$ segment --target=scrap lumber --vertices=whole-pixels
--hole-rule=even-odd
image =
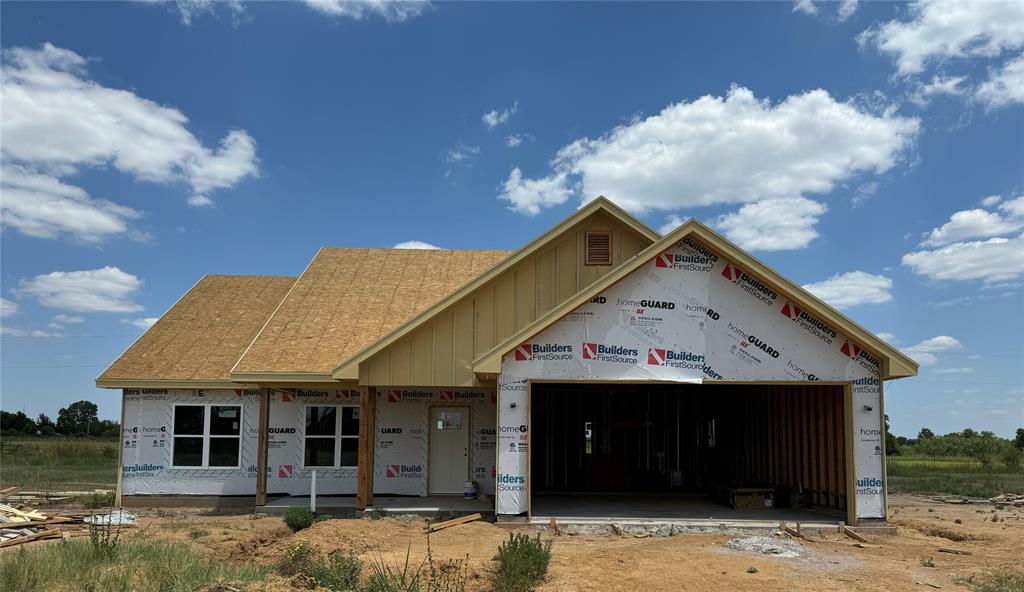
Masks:
[[[792,537],[800,538],[806,540],[804,536],[799,529],[799,522],[798,525],[798,529],[794,529],[788,525],[785,521],[780,521],[779,526],[780,530],[788,534]]]
[[[555,518],[556,517],[551,516],[548,524],[557,537],[561,535],[561,530]]]
[[[838,528],[841,533],[860,542],[865,543],[869,543],[869,541],[864,537],[848,528],[845,524],[845,522],[840,522]]]
[[[472,514],[453,519],[432,524],[428,526],[428,532],[435,532],[447,528],[482,519],[482,515],[479,513]]]
[[[972,555],[973,553],[969,551],[957,549],[947,548],[939,548],[938,551],[940,552],[959,555]]]
[[[7,497],[15,494],[20,491],[20,487],[14,486],[0,489],[0,500],[6,499]]]

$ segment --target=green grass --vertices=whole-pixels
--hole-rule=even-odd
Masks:
[[[1004,493],[1015,493],[1024,492],[1024,468],[1008,468],[1000,464],[994,464],[989,467],[983,467],[981,463],[973,459],[953,457],[913,457],[891,456],[887,460],[888,491],[899,493],[930,493],[960,495],[971,497],[991,497]]]
[[[4,437],[4,451],[0,457],[0,487],[16,486],[33,491],[57,491],[105,489],[113,489],[116,485],[119,440],[113,439],[57,437],[20,438]],[[21,446],[9,449],[12,444]]]
[[[48,591],[59,592],[136,592],[190,592],[202,586],[263,581],[267,573],[266,569],[249,564],[239,566],[220,562],[187,544],[152,541],[121,542],[110,558],[98,553],[88,540],[77,540],[23,547],[16,551],[0,553],[0,588],[22,592]]]
[[[965,586],[973,592],[1019,592],[1024,590],[1024,573],[1005,570],[996,570],[998,571],[980,575],[975,575],[965,578],[957,578],[955,583]]]

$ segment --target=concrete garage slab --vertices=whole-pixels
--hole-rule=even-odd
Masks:
[[[467,499],[461,496],[374,496],[372,508],[385,510],[389,513],[431,515],[447,514],[493,513],[493,501],[482,499]],[[355,496],[317,496],[317,509],[319,513],[344,512],[357,513]],[[268,513],[284,513],[288,508],[298,506],[309,507],[310,500],[309,496],[289,496],[268,500],[266,505],[256,509]]]
[[[692,527],[777,528],[781,520],[791,524],[799,523],[806,528],[835,528],[843,517],[806,509],[743,510],[730,508],[698,495],[662,494],[534,494],[532,501],[532,523],[547,525],[552,517],[560,524],[667,524]]]

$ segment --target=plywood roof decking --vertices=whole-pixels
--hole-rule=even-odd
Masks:
[[[232,371],[236,376],[254,373],[331,373],[338,365],[408,320],[489,269],[509,255],[511,251],[479,250],[434,250],[323,248],[317,254]]]
[[[151,327],[98,378],[98,382],[116,380],[146,380],[229,381],[231,369],[295,282],[295,277],[206,275]]]

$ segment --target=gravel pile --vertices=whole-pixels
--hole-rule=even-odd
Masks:
[[[783,558],[795,558],[800,556],[804,548],[798,543],[792,540],[775,538],[767,536],[751,536],[749,537],[732,539],[725,543],[725,547],[738,551],[768,555]]]

